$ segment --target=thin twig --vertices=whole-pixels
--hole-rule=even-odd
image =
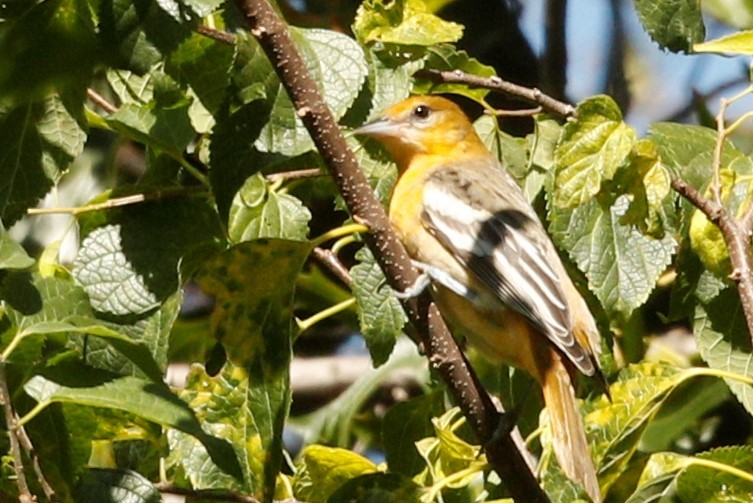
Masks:
[[[20,423],[17,417],[16,435],[17,433],[20,444],[32,461],[32,465],[38,480],[48,500],[49,501],[54,502],[58,499],[54,489],[47,480],[42,469],[39,458],[25,429]]]
[[[544,109],[540,106],[528,109],[511,110],[505,109],[488,109],[484,111],[485,114],[495,116],[505,116],[510,117],[515,116],[520,117],[529,116],[533,116],[541,112]]]
[[[575,117],[575,106],[558,100],[542,92],[538,89],[518,85],[502,79],[496,76],[490,77],[482,77],[457,70],[451,71],[441,71],[429,69],[417,72],[417,76],[447,83],[459,83],[503,93],[541,106],[545,111],[564,117]]]
[[[176,187],[172,188],[166,188],[153,192],[136,194],[115,198],[99,203],[78,207],[36,208],[31,208],[27,210],[27,215],[69,214],[75,216],[89,212],[105,210],[136,204],[144,202],[200,193],[206,190],[202,187]]]
[[[174,494],[184,496],[186,501],[201,500],[209,500],[240,503],[262,503],[253,497],[234,492],[209,489],[205,490],[194,489],[179,487],[171,483],[158,483],[154,485],[160,493]]]
[[[349,288],[352,284],[352,279],[347,268],[331,250],[319,247],[317,247],[312,251],[312,255],[341,281]]]
[[[106,111],[111,114],[117,112],[117,107],[111,103],[101,95],[89,87],[87,90],[87,94],[90,100],[99,106]]]
[[[231,45],[234,45],[236,41],[236,36],[231,33],[219,30],[201,24],[196,27],[196,32],[200,34],[208,37],[220,42]]]
[[[364,235],[364,240],[373,252],[391,287],[401,292],[415,284],[418,275],[405,250],[392,229],[382,206],[371,189],[365,176],[358,168],[355,156],[348,146],[334,118],[322,98],[318,86],[308,71],[290,36],[286,26],[266,0],[236,0],[236,4],[248,23],[250,31],[267,55],[327,166],[354,220],[368,227],[371,231]],[[416,330],[416,342],[426,353],[432,366],[443,379],[479,440],[484,446],[490,463],[502,479],[514,498],[520,501],[534,502],[549,501],[510,435],[498,434],[499,414],[487,392],[482,386],[448,330],[436,306],[427,292],[416,298],[408,299],[403,303],[408,316]]]
[[[309,178],[314,178],[323,176],[327,176],[327,173],[323,170],[319,168],[311,168],[307,169],[304,169],[270,174],[266,176],[267,180],[273,183],[287,181]]]
[[[728,251],[732,268],[730,278],[736,283],[747,324],[749,335],[753,340],[753,256],[751,252],[749,236],[744,228],[743,223],[734,219],[721,204],[712,199],[706,198],[696,189],[677,176],[671,175],[672,188],[684,197],[703,213],[713,223],[720,229]]]
[[[27,482],[19,440],[17,434],[17,417],[11,403],[11,399],[9,390],[7,386],[7,381],[5,369],[6,361],[0,361],[0,403],[4,410],[9,438],[11,454],[13,458],[13,462],[17,485],[19,489],[19,501],[22,503],[31,503],[37,501],[35,496],[31,493]]]

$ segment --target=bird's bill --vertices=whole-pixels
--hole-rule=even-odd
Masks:
[[[375,137],[390,137],[399,136],[401,132],[401,124],[394,122],[387,118],[381,118],[362,126],[353,131],[354,134],[359,135],[363,135]]]

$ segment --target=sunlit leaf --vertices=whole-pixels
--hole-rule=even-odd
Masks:
[[[753,54],[753,31],[742,31],[713,40],[700,43],[695,43],[692,47],[693,52],[703,53],[704,52],[723,53],[744,54]]]
[[[623,122],[620,110],[610,97],[600,96],[585,101],[578,106],[578,118],[569,122],[565,127],[555,153],[554,204],[562,208],[574,208],[590,201],[600,190],[604,181],[612,179],[618,168],[624,163],[636,140],[635,131]]]
[[[702,41],[705,35],[705,29],[699,2],[695,0],[637,0],[635,4],[639,19],[650,36],[663,49],[667,49],[674,52],[689,52],[694,44]]]
[[[367,459],[349,450],[338,448],[332,448],[314,444],[309,446],[302,452],[296,474],[293,480],[294,491],[297,498],[313,503],[326,503],[331,495],[346,482],[360,475],[378,472],[376,465]]]
[[[455,42],[462,37],[463,27],[459,24],[445,21],[430,12],[423,0],[400,0],[389,2],[382,0],[367,0],[360,6],[352,29],[361,43],[379,42],[392,44],[429,46],[444,42]]]

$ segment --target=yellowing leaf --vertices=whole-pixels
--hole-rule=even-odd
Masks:
[[[753,30],[746,30],[716,39],[705,42],[694,44],[692,48],[694,52],[703,53],[724,53],[747,54],[753,54]]]
[[[359,9],[353,27],[353,31],[361,43],[372,43],[377,42],[402,45],[408,45],[429,46],[445,42],[456,42],[462,37],[463,27],[456,23],[445,21],[430,12],[423,0],[395,0],[388,2],[381,0],[366,0]]]

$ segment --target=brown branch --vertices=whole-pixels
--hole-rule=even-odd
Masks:
[[[321,263],[325,266],[341,281],[349,288],[352,284],[352,279],[348,270],[345,266],[331,250],[317,247],[312,251],[312,255]]]
[[[286,26],[266,0],[236,0],[236,4],[248,23],[251,32],[267,55],[291,99],[297,112],[315,143],[355,221],[369,227],[370,231],[364,238],[384,272],[391,287],[399,291],[404,291],[415,283],[418,275],[404,249],[391,228],[383,208],[368,184],[331,113],[324,102],[317,85],[309,73],[289,34]],[[489,396],[482,387],[448,330],[437,308],[426,293],[417,298],[406,300],[404,306],[411,322],[416,329],[418,345],[425,351],[431,364],[442,377],[479,440],[485,447],[489,461],[500,476],[515,499],[528,502],[549,501],[510,435],[495,435],[499,422],[499,414]]]
[[[54,502],[58,500],[54,489],[47,480],[42,469],[41,464],[31,441],[24,427],[20,425],[17,425],[16,432],[20,444],[32,461],[32,465],[38,480],[48,500],[49,501]]]
[[[196,27],[196,32],[206,36],[220,42],[231,45],[234,45],[236,41],[236,38],[234,34],[212,28],[201,24]]]
[[[539,106],[538,107],[527,109],[510,110],[506,109],[501,109],[485,110],[484,113],[494,116],[511,117],[520,117],[533,116],[543,111],[543,107]]]
[[[89,87],[87,90],[87,94],[90,100],[99,106],[106,111],[111,114],[117,112],[117,107],[111,103],[101,95]]]
[[[503,93],[541,106],[546,111],[564,117],[574,117],[576,109],[573,105],[558,100],[546,94],[535,88],[530,88],[506,81],[496,76],[490,77],[482,77],[457,70],[451,71],[443,71],[429,69],[416,72],[417,76],[447,83],[459,83]]]
[[[542,86],[552,96],[562,100],[565,96],[565,90],[567,82],[567,71],[566,20],[567,0],[547,0],[546,5],[546,23],[545,34],[546,44],[542,64]]]
[[[18,423],[16,414],[12,407],[10,394],[8,389],[5,368],[6,363],[0,360],[0,403],[4,410],[7,428],[9,437],[11,454],[13,458],[13,462],[17,485],[19,489],[19,501],[22,503],[31,503],[37,501],[36,497],[31,493],[27,482],[19,440],[17,435]]]
[[[673,189],[704,213],[706,217],[720,229],[728,251],[732,268],[730,278],[736,283],[750,336],[753,339],[753,257],[751,253],[749,233],[745,227],[746,221],[739,221],[732,217],[721,204],[704,196],[697,190],[675,175],[671,175],[671,182]]]

